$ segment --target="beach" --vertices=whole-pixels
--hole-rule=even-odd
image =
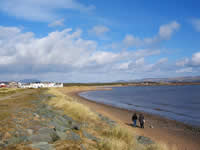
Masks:
[[[132,120],[131,122],[131,117],[134,111],[127,110],[114,107],[94,102],[79,96],[79,93],[83,91],[71,91],[67,94],[70,94],[71,96],[76,98],[81,103],[91,108],[91,110],[95,111],[104,115],[116,121],[120,124],[125,128],[130,128],[139,135],[146,136],[157,142],[166,144],[170,149],[183,150],[199,150],[200,148],[200,134],[199,129],[179,122],[155,115],[150,114],[146,113],[143,113],[145,117],[145,129],[141,129],[137,126],[136,128],[131,126]],[[138,115],[141,112],[137,112]],[[139,127],[139,123],[137,123],[138,125]],[[86,89],[84,92],[87,91]]]

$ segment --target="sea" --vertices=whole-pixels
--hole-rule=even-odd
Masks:
[[[139,86],[117,87],[113,87],[112,90],[108,90],[102,91],[103,90],[95,91],[83,92],[79,94],[81,96],[92,101],[109,105],[116,107],[125,109],[130,110],[135,110],[145,112],[162,116],[170,119],[175,120],[191,125],[200,127],[200,85],[185,85],[183,86]]]

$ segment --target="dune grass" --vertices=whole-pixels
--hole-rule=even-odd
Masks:
[[[145,146],[138,143],[135,137],[135,133],[130,129],[125,127],[123,127],[119,124],[114,127],[111,127],[107,124],[100,120],[97,114],[89,109],[88,107],[78,102],[78,100],[70,95],[69,93],[75,91],[79,91],[87,89],[87,90],[92,88],[90,87],[67,87],[63,88],[51,88],[48,92],[56,96],[56,97],[51,98],[48,102],[48,104],[60,109],[61,109],[68,115],[77,120],[81,122],[88,122],[89,124],[89,128],[84,128],[87,132],[91,133],[100,139],[100,141],[96,144],[88,142],[87,140],[83,140],[85,145],[87,149],[96,150],[168,150],[166,146],[162,144],[156,144],[148,146]]]
[[[24,89],[14,88],[0,88],[0,97],[8,96],[12,94],[14,94],[20,91],[24,91]]]
[[[78,103],[77,100],[67,95],[65,95],[60,92],[57,89],[53,88],[52,88],[48,90],[50,93],[56,95],[56,97],[51,98],[51,100],[47,103],[50,105],[52,105],[63,110],[66,113],[75,119],[80,121],[85,122],[83,121],[95,120],[97,119],[97,115],[91,111],[90,110],[90,109],[82,104]]]

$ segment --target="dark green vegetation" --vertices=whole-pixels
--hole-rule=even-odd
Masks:
[[[109,86],[118,85],[125,86],[129,84],[127,83],[123,83],[117,82],[115,83],[64,83],[65,88],[66,87],[75,86]]]
[[[200,82],[112,82],[110,83],[64,83],[65,88],[66,87],[75,86],[156,86],[171,85],[200,85]]]

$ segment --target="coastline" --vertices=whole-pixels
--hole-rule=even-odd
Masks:
[[[116,121],[121,124],[125,127],[132,128],[137,134],[149,137],[155,141],[158,142],[167,144],[167,146],[171,148],[171,149],[176,148],[176,150],[198,150],[200,146],[200,134],[199,129],[197,132],[197,128],[185,124],[174,120],[172,120],[156,115],[145,113],[142,112],[144,114],[146,122],[145,125],[145,129],[135,128],[131,127],[131,116],[133,112],[137,112],[139,114],[140,112],[136,111],[132,111],[120,108],[118,108],[104,104],[89,100],[80,96],[79,95],[80,92],[84,92],[91,91],[90,89],[88,90],[76,91],[72,91],[68,93],[71,96],[77,98],[79,102],[91,108],[91,110],[98,112]],[[97,88],[93,89],[96,90],[100,90]]]

